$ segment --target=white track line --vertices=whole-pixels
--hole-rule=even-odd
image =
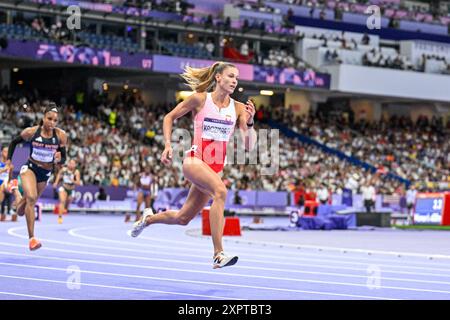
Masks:
[[[75,228],[69,230],[69,235],[86,240],[91,240],[96,241],[113,243],[125,245],[140,246],[147,248],[150,247],[175,250],[199,252],[205,252],[205,250],[203,249],[192,248],[192,245],[185,245],[182,249],[179,245],[178,247],[170,246],[156,245],[152,243],[147,244],[130,242],[128,241],[116,240],[104,238],[88,236],[77,233],[81,230],[92,229],[99,227],[85,227],[81,228]],[[285,258],[287,254],[292,253],[316,257],[321,256],[316,254],[309,254],[302,252],[301,253],[297,250],[293,250],[292,252],[284,252],[281,256],[279,251],[263,249],[257,251],[275,253],[275,255],[258,255],[253,253],[257,250],[244,248],[248,250],[248,254],[253,256],[260,257],[266,257],[278,259],[279,258]],[[392,262],[394,261],[386,259],[355,257],[344,257],[348,260],[365,261],[370,261],[370,264],[372,264],[376,261]],[[418,262],[414,262],[408,261],[408,264],[416,264],[422,266],[429,263]],[[300,258],[290,256],[289,259],[292,260],[302,260],[302,258],[298,259]],[[439,266],[449,267],[446,271],[450,272],[450,265],[444,264]],[[335,257],[339,259],[343,256],[333,256],[329,255],[329,257]],[[166,240],[159,240],[160,242],[164,242]],[[246,244],[245,240],[241,244]],[[242,251],[241,247],[238,251]],[[341,250],[345,252],[345,249]],[[129,234],[129,231],[126,232]],[[399,261],[403,263],[405,262]]]
[[[55,257],[41,256],[37,256],[30,254],[12,254],[9,252],[0,252],[0,254],[7,254],[17,256],[33,257],[37,259],[44,259],[61,261],[65,261],[103,265],[135,268],[153,270],[158,270],[178,272],[184,274],[188,273],[197,274],[209,274],[215,276],[223,276],[241,278],[247,278],[268,280],[285,281],[289,283],[309,283],[341,286],[360,287],[367,288],[367,284],[366,282],[367,276],[343,275],[341,276],[360,278],[364,279],[363,284],[357,283],[340,282],[293,278],[257,275],[251,274],[239,274],[223,272],[209,271],[164,267],[157,267],[140,265],[105,262],[100,262],[96,260],[91,260]],[[423,292],[450,294],[450,291],[429,289],[391,286],[386,286],[382,285],[379,289],[387,289],[404,291]],[[409,282],[414,282],[440,284],[450,285],[450,282],[417,280],[412,280]],[[318,272],[314,272],[315,275],[340,276],[340,274],[335,274]],[[384,278],[385,280],[402,281],[407,281],[406,279]],[[0,263],[0,265],[11,265],[8,263]],[[140,275],[132,275],[138,277]]]
[[[78,243],[47,239],[40,239],[49,242],[65,245],[112,250],[117,251],[136,252],[141,254],[145,253],[174,256],[174,253],[163,251],[153,251],[137,249],[125,248],[114,246],[103,246]],[[302,258],[294,257],[289,257],[289,261],[316,261],[325,263],[329,263],[332,265],[341,264],[360,265],[364,266],[373,265],[375,261],[368,260],[371,262],[369,263],[347,261],[341,261],[334,259],[332,260],[322,259]],[[285,259],[286,255],[282,256],[258,255],[249,253],[248,256],[251,256],[265,258],[265,260],[244,259],[245,261],[254,262],[263,262],[267,264],[286,265],[297,266],[297,263],[279,262],[280,258]],[[436,271],[445,273],[449,273],[449,269],[426,267],[419,267],[407,265],[389,265],[376,263],[377,266],[391,268],[414,269],[432,271]],[[131,244],[127,241],[120,241],[101,238],[81,236],[97,242],[120,243]],[[8,230],[9,234],[16,237],[26,238],[28,237],[15,233],[15,229],[23,229],[26,227],[19,227],[17,228],[12,228]],[[181,253],[175,253],[179,256],[192,257],[205,259],[204,255],[196,255]],[[132,245],[134,246],[138,245],[148,247],[147,245],[138,243]],[[173,247],[164,247],[169,248],[173,249]],[[183,253],[186,250],[182,249]],[[393,261],[389,260],[387,261],[391,262]]]
[[[27,297],[43,299],[50,300],[68,300],[66,299],[51,297],[35,295],[24,294],[12,292],[0,292],[0,295],[9,295],[16,296]]]
[[[82,269],[81,273],[93,274],[116,277],[121,277],[143,279],[167,281],[196,284],[206,285],[209,288],[217,286],[252,289],[285,292],[290,292],[310,294],[330,296],[349,297],[367,299],[390,300],[398,300],[400,299],[360,295],[344,294],[331,292],[309,291],[293,289],[280,288],[259,286],[241,285],[225,283],[191,280],[177,279],[157,277],[134,275],[115,273],[110,273],[86,270]],[[28,268],[50,270],[67,272],[66,268],[47,267],[31,265],[8,263],[0,263],[0,265],[5,265]],[[54,282],[54,280],[47,280],[50,282]],[[20,276],[15,278],[21,278]],[[62,280],[57,282],[63,282]]]
[[[194,248],[190,245],[180,249],[179,246],[172,246],[156,245],[153,243],[148,243],[144,244],[139,242],[135,242],[102,238],[83,235],[77,233],[77,231],[83,230],[113,227],[118,227],[115,225],[104,225],[100,227],[86,227],[70,229],[69,232],[70,235],[81,239],[99,242],[104,242],[125,245],[130,245],[134,247],[154,248],[176,250],[195,252],[206,252],[210,250]],[[281,257],[284,258],[287,254],[285,251],[281,256],[279,251],[264,249],[259,250],[255,248],[248,252],[247,255],[258,257],[278,259]],[[368,261],[372,264],[377,261],[390,262],[396,262],[391,260],[385,259],[374,258],[352,257],[346,256],[345,260]],[[26,227],[10,228],[7,232],[11,235],[27,239],[26,236],[15,233],[16,230],[23,229]],[[273,256],[267,255],[260,255],[254,254],[255,251],[259,251],[276,254]],[[320,257],[322,255],[301,252],[302,256]],[[408,264],[412,269],[412,264],[423,266],[425,263],[417,262],[413,262],[409,261]],[[293,257],[291,255],[290,260],[296,260],[300,261],[304,260],[303,258]],[[327,257],[340,259],[344,256],[337,256],[327,255]],[[444,267],[448,267],[447,272],[450,272],[450,265],[440,265]],[[299,251],[288,248],[288,250],[294,250],[290,253],[296,253]],[[238,248],[240,252],[243,252],[242,248]],[[334,263],[339,263],[339,261],[334,260]],[[342,263],[352,263],[347,261],[346,261]],[[60,225],[51,225],[55,227]],[[247,243],[243,242],[241,243],[245,244]]]
[[[411,257],[427,259],[450,259],[450,255],[426,254],[422,254],[405,252],[385,251],[365,249],[343,248],[321,246],[288,244],[276,242],[270,242],[251,240],[234,240],[223,238],[223,241],[232,244],[240,244],[249,245],[254,244],[262,246],[274,246],[280,248],[290,249],[294,251],[298,251],[298,249],[310,249],[320,251],[348,252],[357,253],[367,255],[367,254],[374,255],[374,254],[401,257]],[[73,236],[87,240],[98,240],[94,237],[78,234],[79,231],[101,229],[109,227],[117,228],[117,225],[106,225],[108,226],[81,227],[70,229],[69,234]],[[173,248],[173,246],[165,246],[155,245],[154,242],[170,243],[186,245],[185,241],[168,240],[154,237],[141,236],[138,238],[154,241],[150,244],[145,244],[146,247],[150,246],[164,248]],[[277,253],[279,252],[268,249],[252,248],[251,251],[254,252],[258,251],[265,252]],[[199,251],[203,252],[204,249],[192,248],[192,245],[183,250],[194,251]],[[199,239],[206,239],[210,240],[210,237],[200,235],[195,237]],[[353,257],[349,257],[349,259],[368,260],[367,258]],[[127,244],[132,244],[129,242],[123,241],[119,241],[116,243]],[[385,259],[377,259],[380,261],[388,261]],[[188,236],[190,230],[185,232]],[[129,236],[131,232],[127,231]],[[198,229],[190,229],[194,231]],[[202,245],[207,249],[206,245]]]
[[[286,243],[266,241],[250,240],[232,240],[224,238],[224,242],[231,242],[247,244],[255,244],[263,246],[274,246],[278,247],[298,249],[298,248],[305,249],[311,249],[323,251],[332,251],[343,252],[343,251],[356,253],[385,255],[407,257],[415,257],[429,259],[443,259],[450,260],[450,255],[436,254],[426,254],[406,252],[393,251],[389,251],[366,249],[345,248],[339,247],[320,246],[312,245],[299,245]],[[187,231],[186,230],[186,234],[197,238],[203,238],[208,239],[211,237],[207,236],[192,234],[200,229],[192,229]]]
[[[91,240],[110,243],[115,243],[125,245],[131,245],[135,247],[139,247],[150,248],[148,247],[156,248],[174,250],[198,252],[205,252],[205,250],[203,249],[192,248],[192,246],[186,246],[182,248],[179,246],[172,246],[156,245],[152,243],[144,243],[134,242],[119,240],[110,239],[88,236],[77,233],[78,231],[83,230],[90,229],[94,229],[94,227],[85,227],[81,228],[75,228],[69,230],[69,234],[74,237],[86,240]],[[348,260],[364,261],[368,260],[372,264],[376,261],[393,262],[392,260],[373,258],[373,259],[358,257],[344,257]],[[276,253],[276,256],[271,256],[274,258],[285,258],[288,253],[284,251],[281,255],[279,251],[264,250],[263,248],[262,252]],[[329,257],[333,257],[338,259],[343,257],[341,256],[334,256],[323,253],[319,255],[315,254],[304,254],[302,251],[301,255],[306,255],[310,256],[317,257],[325,255]],[[258,257],[271,257],[268,255],[258,255],[253,253],[257,250],[249,249],[250,250],[248,254]],[[408,264],[416,264],[422,266],[426,263],[418,262],[414,262],[408,261]],[[441,265],[449,268],[445,270],[450,271],[450,265]],[[297,257],[290,257],[289,260],[297,260]],[[299,253],[298,249],[289,253]],[[246,242],[244,241],[241,243],[246,244]],[[164,239],[159,241],[164,242]]]
[[[114,286],[88,283],[80,282],[78,284],[81,286],[86,286],[106,288],[115,289],[135,291],[149,292],[153,293],[174,295],[187,296],[201,298],[217,299],[226,300],[243,300],[245,299],[226,297],[210,295],[194,294],[189,293],[175,292],[156,290],[136,288],[118,286]],[[51,283],[55,283],[67,285],[67,281],[63,281],[48,279],[38,278],[24,277],[5,275],[0,274],[0,277],[7,278],[26,280],[47,282]],[[61,270],[68,270],[64,269],[58,269]]]
[[[198,262],[183,260],[172,259],[152,258],[140,256],[136,256],[112,254],[98,252],[60,249],[46,247],[42,247],[40,251],[44,250],[57,252],[96,256],[126,259],[141,260],[146,261],[167,262],[173,264],[186,264],[202,266],[210,266],[210,263],[202,262]],[[233,269],[256,270],[269,271],[273,271],[287,273],[314,274],[318,272],[310,271],[306,271],[298,270],[299,267],[303,267],[307,270],[311,270],[315,268],[333,269],[334,270],[338,269],[354,271],[365,273],[367,273],[367,268],[336,267],[336,266],[313,264],[302,264],[296,263],[288,265],[297,267],[295,268],[290,267],[288,268],[274,268],[251,266],[234,265]],[[450,278],[450,274],[424,273],[401,271],[390,271],[382,269],[382,274],[390,273],[429,277]],[[0,242],[0,245],[12,247],[18,247],[26,249],[28,248],[27,246]],[[265,260],[250,260],[246,259],[243,261],[251,261],[260,264],[267,263]],[[417,279],[409,279],[407,277],[404,281],[414,281]],[[345,274],[341,276],[354,276],[354,274]],[[158,253],[156,252],[145,252],[148,253]],[[389,278],[381,278],[385,280]],[[141,250],[139,253],[143,253]]]

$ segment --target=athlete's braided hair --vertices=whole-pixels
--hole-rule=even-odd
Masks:
[[[54,112],[58,114],[59,112],[57,106],[55,102],[50,102],[46,104],[45,108],[44,115],[48,113],[49,112]],[[42,126],[43,124],[43,119],[41,119],[39,125]]]

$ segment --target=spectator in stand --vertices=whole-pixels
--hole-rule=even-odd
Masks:
[[[370,38],[367,33],[365,33],[362,38],[361,40],[361,44],[366,45],[370,45]]]
[[[320,204],[324,205],[328,203],[329,199],[329,191],[325,183],[321,183],[321,188],[318,190],[317,195],[318,198],[317,198],[320,203]]]
[[[210,39],[208,39],[208,41],[205,47],[207,51],[210,55],[211,57],[215,56],[214,52],[215,50],[215,46],[212,40]]]
[[[408,212],[408,222],[412,222],[412,217],[414,210],[415,203],[417,194],[416,186],[413,184],[412,183],[406,193],[406,204]]]
[[[372,209],[375,209],[375,204],[376,196],[375,189],[371,184],[369,181],[361,188],[363,198],[364,206],[366,209],[366,213],[370,213]]]
[[[242,44],[240,48],[240,54],[246,57],[249,55],[249,45],[247,40],[245,40]]]

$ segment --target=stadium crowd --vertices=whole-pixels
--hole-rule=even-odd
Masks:
[[[278,164],[279,168],[274,174],[261,175],[262,168],[269,166],[260,160],[271,155],[263,153],[258,164],[241,164],[225,166],[224,181],[231,189],[248,190],[262,189],[272,191],[304,189],[315,190],[325,187],[331,192],[342,193],[345,188],[358,192],[368,183],[374,186],[379,194],[403,194],[405,186],[397,180],[385,178],[385,174],[389,172],[409,180],[422,189],[432,189],[437,187],[437,182],[450,183],[450,154],[449,123],[445,128],[440,118],[421,118],[415,123],[408,119],[394,118],[376,123],[360,122],[350,122],[346,119],[333,119],[319,114],[297,117],[283,107],[267,107],[261,106],[256,116],[256,129],[270,129],[265,121],[269,119],[283,123],[290,128],[323,144],[366,162],[376,167],[376,172],[371,172],[342,160],[336,156],[325,152],[320,148],[280,134],[279,149],[280,159],[270,159],[270,165]],[[83,113],[70,105],[64,107],[59,125],[69,134],[68,156],[77,160],[84,184],[134,186],[137,177],[144,167],[150,166],[161,187],[186,187],[187,183],[181,173],[181,162],[176,163],[171,167],[164,167],[158,159],[163,148],[162,131],[162,118],[167,111],[173,108],[174,104],[146,105],[139,95],[128,91],[112,99],[104,94],[94,94],[92,102],[96,106],[97,114]],[[40,106],[47,102],[38,96],[14,94],[3,90],[0,96],[1,122],[12,124],[19,128],[37,123],[42,115]],[[178,120],[174,127],[192,131],[192,123],[185,117]],[[186,150],[189,146],[173,144],[178,151]]]

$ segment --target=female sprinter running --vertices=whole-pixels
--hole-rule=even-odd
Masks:
[[[163,128],[165,147],[160,160],[166,165],[170,165],[172,160],[171,134],[173,121],[192,111],[194,122],[194,140],[192,146],[183,162],[183,174],[192,184],[186,201],[179,211],[170,210],[154,215],[150,208],[145,209],[142,219],[135,223],[131,235],[136,238],[148,225],[156,223],[187,225],[201,210],[212,197],[213,201],[210,211],[210,220],[212,239],[214,248],[213,263],[213,268],[219,268],[234,265],[239,257],[226,255],[223,250],[222,241],[224,222],[224,209],[227,191],[219,173],[223,170],[226,153],[226,146],[234,130],[237,122],[246,150],[252,150],[256,142],[256,133],[253,128],[253,118],[255,111],[253,103],[249,100],[245,105],[230,98],[238,83],[239,70],[232,64],[221,62],[216,62],[210,67],[200,69],[187,67],[185,72],[182,76],[190,87],[196,92],[187,99],[179,104],[169,113],[164,118]]]
[[[30,127],[25,129],[11,142],[8,150],[7,165],[10,165],[13,154],[17,144],[24,142],[30,142],[30,155],[26,164],[21,167],[20,174],[24,194],[17,206],[17,215],[26,215],[29,238],[29,249],[32,251],[39,249],[42,245],[34,236],[34,229],[35,217],[34,208],[37,201],[45,188],[53,170],[53,166],[57,163],[64,164],[66,157],[67,134],[61,129],[56,127],[58,116],[58,110],[55,103],[50,103],[45,110],[44,117],[39,126]]]
[[[19,176],[15,179],[10,180],[8,187],[8,192],[14,196],[14,200],[12,205],[13,207],[14,213],[11,220],[12,222],[16,222],[17,220],[17,206],[20,202],[23,196],[23,192],[21,179],[19,174]]]
[[[76,164],[77,165],[75,160],[71,159],[66,166],[60,169],[53,184],[53,188],[56,189],[62,177],[63,184],[58,190],[59,201],[58,214],[58,223],[62,224],[63,220],[62,217],[63,213],[67,211],[72,200],[72,194],[76,186],[81,185],[80,171],[76,168]]]
[[[2,147],[0,165],[0,204],[1,208],[0,221],[6,221],[6,214],[9,214],[10,209],[11,205],[11,194],[8,190],[9,181],[10,181],[12,177],[13,167],[11,163],[8,167],[6,163],[7,162],[8,146]]]
[[[145,208],[150,207],[151,205],[151,185],[153,181],[153,177],[148,166],[140,174],[136,183],[138,189],[137,200],[136,217],[135,221],[139,221],[141,217],[140,207],[145,201]],[[127,213],[125,217],[125,222],[130,222],[130,214]]]

